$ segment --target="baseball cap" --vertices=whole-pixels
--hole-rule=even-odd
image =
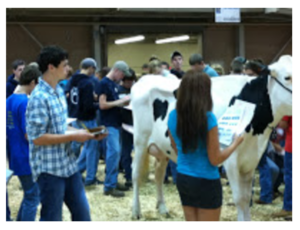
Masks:
[[[119,61],[115,62],[115,63],[113,67],[113,69],[117,69],[123,72],[124,74],[124,76],[131,77],[129,76],[133,76],[132,75],[129,70],[129,68],[126,62],[122,61]]]
[[[180,52],[176,51],[174,51],[171,55],[171,60],[173,60],[173,58],[177,56],[181,56],[182,58],[182,54]]]
[[[233,61],[236,61],[241,63],[244,64],[248,61],[247,60],[246,58],[241,56],[238,56],[234,58]]]
[[[198,63],[200,64],[203,60],[203,58],[201,54],[197,53],[193,54],[192,54],[189,59],[189,64],[192,65],[196,65],[194,64]]]
[[[82,60],[80,64],[80,68],[82,69],[86,69],[90,67],[92,67],[96,69],[97,71],[97,64],[95,60],[96,59],[90,58],[86,58]]]

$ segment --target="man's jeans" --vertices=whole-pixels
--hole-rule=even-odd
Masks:
[[[119,168],[120,154],[120,129],[113,127],[107,127],[107,129],[109,133],[106,139],[106,156],[105,160],[106,164],[106,171],[105,169],[106,174],[104,184],[104,191],[108,191],[114,188],[116,188],[117,184]]]
[[[6,221],[12,221],[10,214],[12,214],[10,212],[8,198],[8,194],[6,189]]]
[[[266,152],[265,152],[262,157],[259,163],[258,167],[260,176],[259,179],[260,184],[261,188],[260,195],[260,200],[265,202],[268,203],[272,203],[273,197],[273,192],[275,183],[279,175],[280,170],[278,166],[268,157]]]
[[[17,220],[18,221],[35,221],[36,213],[37,212],[37,208],[40,202],[39,192],[39,188],[37,183],[33,182],[32,177],[32,175],[26,175],[22,176],[18,176],[24,192],[24,196],[18,213]]]
[[[130,133],[123,129],[122,128],[121,135],[122,139],[121,141],[122,145],[121,156],[121,165],[122,167],[125,171],[125,178],[127,181],[131,181],[132,179],[132,166],[131,168],[132,160],[131,153],[133,149],[133,134]]]
[[[292,153],[287,152],[285,153],[284,164],[284,179],[285,185],[284,196],[283,209],[287,211],[292,211]]]
[[[96,180],[96,176],[98,167],[99,155],[99,148],[98,141],[94,140],[89,140],[83,143],[76,142],[72,142],[72,149],[75,153],[79,157],[77,161],[79,171],[82,173],[86,170],[87,171],[86,175],[85,184],[87,185],[94,182]],[[78,121],[78,120],[73,122],[72,125],[75,128],[82,129],[81,123],[82,123],[88,128],[93,128],[97,127],[97,123],[95,118],[94,120],[84,121]],[[83,148],[81,152],[80,154],[80,149],[83,144]]]
[[[166,168],[165,180],[168,180],[168,178],[171,174],[173,179],[173,184],[176,184],[177,178],[177,164],[175,163],[171,160],[170,159]]]
[[[38,178],[38,182],[40,190],[40,196],[42,207],[41,212],[41,216],[40,221],[62,221],[62,208],[64,201],[71,213],[72,221],[90,221],[90,211],[88,201],[86,197],[84,188],[81,176],[79,172],[78,172],[67,178],[59,177],[45,173],[40,174]]]

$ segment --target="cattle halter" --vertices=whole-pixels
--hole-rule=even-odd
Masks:
[[[270,77],[275,80],[279,85],[292,94],[292,90],[283,85],[283,83],[282,83],[276,78],[272,76]]]

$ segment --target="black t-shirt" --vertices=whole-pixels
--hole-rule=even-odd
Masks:
[[[133,125],[133,120],[132,111],[124,108],[121,108],[122,123],[130,125]],[[131,89],[126,88],[120,85],[118,85],[119,93],[119,95],[125,94],[128,95],[130,94]]]
[[[119,100],[118,92],[118,88],[117,84],[105,76],[100,82],[97,87],[96,92],[99,96],[99,97],[104,94],[106,95],[107,101],[108,102]],[[104,125],[108,127],[110,126],[118,128],[121,127],[122,120],[121,113],[121,109],[118,107],[113,107],[113,108],[105,110],[101,110],[101,125]]]
[[[170,72],[174,75],[178,77],[180,80],[182,78],[185,73],[185,72],[181,70],[182,71],[178,71],[174,69],[171,69]]]

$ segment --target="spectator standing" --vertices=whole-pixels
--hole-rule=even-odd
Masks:
[[[168,122],[169,134],[172,146],[178,155],[177,162],[177,185],[186,221],[219,221],[222,202],[222,189],[219,172],[217,166],[229,157],[243,140],[243,136],[235,137],[232,144],[227,148],[220,152],[218,133],[217,120],[214,114],[211,112],[212,108],[211,83],[209,76],[205,73],[194,70],[190,70],[184,76],[178,91],[178,98],[175,110],[171,111]]]
[[[95,101],[94,95],[95,93],[95,86],[93,78],[95,71],[97,67],[96,61],[92,58],[86,58],[81,61],[80,68],[80,72],[72,76],[70,83],[70,90],[68,100],[68,109],[69,117],[78,119],[72,123],[72,127],[79,129],[85,127],[89,129],[95,128],[97,127],[96,112],[99,107],[99,103]],[[72,149],[79,157],[77,161],[79,170],[82,174],[86,170],[85,186],[95,185],[102,183],[96,178],[97,168],[98,170],[99,152],[98,144],[97,140],[91,139],[83,143],[79,142],[72,142]],[[83,147],[81,153],[80,152],[82,145]]]
[[[171,55],[171,60],[173,67],[170,72],[174,75],[178,77],[177,78],[181,79],[183,76],[185,72],[182,69],[183,61],[183,57],[181,53],[177,51],[174,51]]]
[[[292,217],[292,116],[285,116],[281,121],[278,126],[286,131],[285,151],[284,160],[284,179],[285,185],[284,194],[283,207],[281,211],[273,214],[272,216],[276,218],[277,217]]]
[[[125,195],[123,191],[127,191],[129,189],[125,186],[116,182],[118,181],[119,163],[121,154],[120,141],[120,133],[122,121],[121,111],[120,107],[128,104],[130,100],[130,97],[126,96],[119,100],[118,89],[117,84],[126,76],[131,76],[128,65],[123,61],[117,61],[114,65],[109,73],[100,82],[96,93],[100,96],[99,99],[99,103],[101,111],[101,124],[106,126],[109,132],[108,136],[106,140],[106,156],[105,160],[106,164],[106,174],[104,184],[104,195],[110,195],[114,197],[122,197]]]
[[[216,77],[219,76],[217,72],[207,64],[206,65],[201,54],[195,53],[190,56],[189,63],[192,69],[194,70],[201,71],[205,72],[208,76],[212,77]]]
[[[13,74],[9,76],[7,81],[6,88],[6,98],[7,98],[12,94],[19,83],[21,75],[22,72],[25,67],[25,61],[18,59],[19,60],[15,60],[12,64],[13,72]]]
[[[122,127],[121,132],[121,155],[120,164],[121,168],[125,170],[125,177],[126,181],[125,184],[126,187],[132,187],[132,167],[131,169],[132,159],[131,155],[133,148],[133,134],[126,130]],[[134,70],[130,69],[131,76],[129,77],[125,76],[122,80],[121,84],[119,85],[118,86],[119,97],[121,98],[127,95],[130,95],[131,89],[136,80],[136,76]],[[124,124],[133,125],[133,122],[132,111],[124,108],[121,109],[122,123]]]
[[[71,152],[70,142],[75,141],[84,142],[91,139],[97,138],[98,140],[103,139],[106,135],[100,135],[96,137],[85,130],[75,130],[74,128],[72,133],[66,133],[67,129],[67,104],[66,99],[62,90],[58,85],[59,80],[64,79],[68,72],[68,53],[58,46],[46,46],[41,51],[38,57],[39,68],[42,73],[39,83],[33,91],[30,97],[26,111],[26,129],[29,141],[30,157],[30,163],[33,179],[38,182],[40,192],[41,212],[41,221],[62,221],[62,207],[64,201],[70,211],[73,221],[90,221],[90,211],[83,184],[80,173],[78,172],[75,154]]]
[[[36,216],[37,208],[39,204],[39,190],[37,182],[33,182],[32,175],[29,163],[29,146],[27,138],[26,127],[25,114],[28,101],[28,97],[38,82],[38,78],[41,74],[37,67],[27,66],[21,74],[19,85],[20,85],[19,89],[6,100],[6,107],[7,131],[9,154],[9,167],[19,179],[24,192],[24,196],[17,217],[17,221],[34,221]]]

